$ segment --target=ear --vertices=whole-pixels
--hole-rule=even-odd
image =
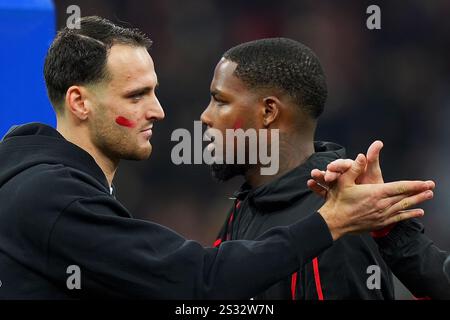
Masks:
[[[85,88],[80,86],[72,86],[68,88],[66,93],[66,97],[65,101],[68,111],[81,121],[86,120],[88,116],[89,112],[89,103],[87,103],[87,93]]]
[[[269,127],[272,123],[276,121],[280,115],[282,103],[281,102],[277,97],[273,96],[268,96],[270,97],[265,97],[263,100],[264,105],[263,116],[263,121],[264,127]]]

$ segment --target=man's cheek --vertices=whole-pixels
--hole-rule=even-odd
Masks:
[[[237,118],[234,123],[233,125],[233,129],[235,130],[240,129],[242,129],[243,125],[243,120],[239,118]]]
[[[132,120],[122,116],[118,116],[115,120],[116,124],[119,124],[117,125],[129,128],[133,128],[135,127],[137,123],[136,122]]]

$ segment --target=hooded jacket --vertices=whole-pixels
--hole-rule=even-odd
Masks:
[[[446,253],[435,247],[431,241],[423,235],[423,226],[415,220],[399,223],[384,237],[375,239],[369,234],[344,236],[335,242],[333,246],[291,275],[255,297],[257,299],[289,299],[312,300],[341,299],[394,299],[394,288],[390,267],[404,284],[419,297],[449,298],[450,288],[445,278],[442,268]],[[298,219],[302,219],[307,211],[316,210],[322,206],[324,200],[310,191],[306,184],[312,169],[318,168],[324,170],[327,164],[337,159],[346,157],[344,148],[336,144],[327,142],[315,142],[315,153],[301,165],[273,181],[254,189],[245,183],[234,195],[236,199],[232,208],[215,244],[222,243],[227,240],[245,239],[250,241],[272,227],[287,225]],[[305,245],[313,245],[310,241]]]
[[[64,139],[54,128],[41,124],[33,123],[13,128],[0,143],[0,282],[0,299],[128,298],[165,299],[244,299],[252,296],[292,273],[298,267],[332,245],[332,239],[326,223],[319,214],[314,212],[303,220],[288,227],[274,229],[253,241],[239,241],[225,244],[217,248],[204,248],[196,242],[187,240],[164,226],[133,218],[126,208],[110,194],[110,189],[105,176],[93,158],[82,149]],[[266,262],[266,256],[275,257],[273,261]]]

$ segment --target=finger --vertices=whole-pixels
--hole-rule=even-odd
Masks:
[[[328,190],[332,184],[333,183],[329,183],[325,182],[324,178],[325,172],[317,169],[313,169],[311,172],[311,175],[317,185],[328,192]]]
[[[314,180],[313,179],[309,179],[307,182],[307,184],[308,188],[318,195],[325,198],[327,193],[327,189],[326,189],[320,185]]]
[[[406,220],[413,218],[419,218],[424,216],[424,211],[421,209],[412,209],[410,210],[403,210],[398,212],[394,215],[387,219],[383,222],[382,227],[385,227],[392,224],[397,223],[401,221]]]
[[[415,194],[402,194],[398,195],[388,198],[384,199],[379,201],[379,207],[383,210],[388,208],[399,202],[408,197],[412,196],[417,195],[417,193]],[[434,196],[434,195],[435,194],[431,195]]]
[[[434,190],[436,185],[434,181],[430,180],[425,182],[428,184],[429,188],[429,190]]]
[[[364,173],[366,167],[367,161],[366,157],[362,154],[358,154],[357,158],[356,158],[351,167],[348,171],[344,173],[339,181],[342,181],[343,184],[350,184],[350,185],[354,184],[356,180],[360,175]]]
[[[339,172],[334,172],[327,170],[324,177],[325,182],[329,183],[332,182],[336,181],[341,175],[341,173]]]
[[[324,180],[325,172],[326,171],[322,171],[317,169],[313,169],[311,172],[311,177],[315,180],[320,183],[325,183],[325,178]]]
[[[378,206],[380,209],[381,210],[385,210],[395,204],[399,202],[409,196],[410,195],[405,194],[401,194],[392,197],[383,199],[378,202]]]
[[[327,169],[327,171],[331,171],[336,172],[343,173],[349,170],[353,164],[354,161],[350,159],[338,159],[328,164]]]
[[[367,159],[368,163],[367,170],[367,174],[370,176],[376,177],[376,180],[381,181],[383,180],[382,176],[380,164],[380,154],[382,147],[383,149],[383,143],[378,140],[373,143],[372,143],[368,149],[367,154]]]
[[[382,141],[377,140],[370,145],[367,152],[367,159],[369,164],[374,163],[376,164],[379,163],[379,158],[381,150],[382,149],[384,145],[383,145]]]
[[[386,217],[390,218],[390,217],[394,216],[397,212],[402,211],[412,206],[414,206],[425,201],[432,199],[434,195],[432,191],[428,190],[405,198],[396,203],[391,206],[385,211]]]
[[[373,185],[374,191],[378,189],[385,198],[403,194],[407,195],[412,194],[417,194],[424,191],[428,190],[432,190],[434,183],[433,181],[396,181],[398,182],[393,182],[381,184],[377,184]]]

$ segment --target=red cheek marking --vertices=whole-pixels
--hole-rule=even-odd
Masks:
[[[241,119],[237,119],[234,124],[233,127],[234,130],[241,129],[242,127],[242,121]]]
[[[117,124],[122,126],[132,128],[136,126],[136,123],[133,121],[121,116],[117,117],[116,120],[115,120]]]

